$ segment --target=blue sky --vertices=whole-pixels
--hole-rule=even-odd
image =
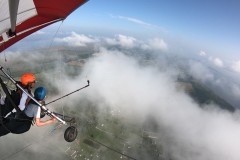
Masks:
[[[240,59],[238,55],[240,51],[239,43],[240,41],[240,1],[236,0],[213,0],[209,1],[205,0],[144,0],[133,1],[125,0],[118,1],[106,0],[102,1],[98,0],[90,0],[78,9],[67,18],[64,23],[65,26],[70,26],[80,29],[77,31],[82,32],[105,34],[128,34],[129,36],[150,37],[170,37],[176,40],[185,41],[191,45],[195,45],[205,50],[213,52],[212,54],[218,54],[225,57],[227,53],[233,60],[235,55]]]

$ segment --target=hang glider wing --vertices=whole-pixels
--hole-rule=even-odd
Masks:
[[[27,36],[49,25],[59,21],[63,20],[76,9],[86,2],[88,0],[0,0],[0,52],[1,52],[10,46]]]

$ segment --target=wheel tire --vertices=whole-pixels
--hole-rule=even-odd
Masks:
[[[78,133],[76,127],[72,126],[71,126],[66,129],[64,134],[64,138],[67,142],[71,142],[75,140],[77,136]]]

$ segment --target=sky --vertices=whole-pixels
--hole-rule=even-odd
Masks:
[[[60,31],[70,32],[74,31],[81,34],[104,36],[106,35],[111,36],[121,34],[143,39],[152,38],[159,38],[164,40],[171,46],[170,49],[180,50],[186,46],[189,50],[188,52],[206,53],[210,57],[212,56],[217,58],[224,63],[240,63],[240,44],[239,46],[240,38],[240,23],[239,19],[240,11],[240,2],[237,0],[213,0],[209,1],[205,0],[199,0],[195,1],[187,0],[148,0],[130,1],[124,0],[118,1],[104,0],[106,1],[94,0],[89,0],[67,17],[60,27]],[[59,26],[59,23],[53,26],[56,31]]]
[[[240,30],[239,32],[240,24],[239,18],[240,12],[240,2],[237,0],[214,0],[210,1],[204,0],[200,1],[182,0],[181,1],[175,0],[148,0],[130,1],[124,0],[118,1],[104,0],[106,1],[94,0],[90,0],[71,15],[70,15],[66,21],[67,25],[78,26],[80,30],[83,28],[88,28],[92,31],[105,32],[111,31],[116,34],[122,33],[128,33],[128,34],[143,37],[153,36],[170,37],[178,41],[185,41],[191,45],[198,47],[202,47],[202,50],[210,51],[217,55],[217,54],[224,58],[227,55],[232,58],[236,55],[239,59],[238,55],[240,50],[239,44],[240,40]]]

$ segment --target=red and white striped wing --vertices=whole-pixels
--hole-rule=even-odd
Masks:
[[[49,25],[64,19],[71,13],[76,9],[86,2],[88,0],[20,0],[18,6],[16,22],[16,36],[9,36],[8,32],[11,27],[10,19],[9,6],[8,0],[0,0],[0,52],[1,52],[18,41],[27,36]]]

